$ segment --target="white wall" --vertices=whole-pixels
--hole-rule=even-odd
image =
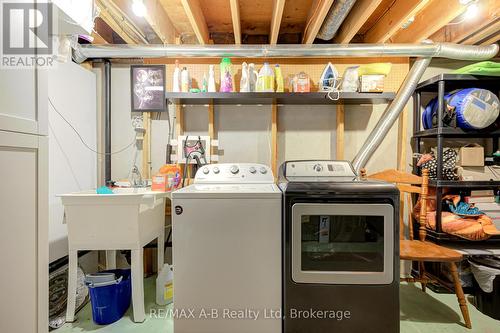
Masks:
[[[216,105],[214,109],[215,119],[215,130],[219,140],[220,162],[256,162],[270,165],[271,161],[271,105]],[[332,106],[315,106],[287,105],[278,107],[278,142],[279,162],[290,159],[309,158],[326,159],[335,158],[335,148],[336,108]],[[130,98],[130,80],[129,67],[114,65],[112,71],[112,150],[123,148],[133,139],[134,133],[131,125]],[[152,169],[155,173],[165,161],[165,152],[169,129],[166,113],[163,113],[160,120],[152,120],[152,134],[151,147]],[[208,135],[208,114],[206,106],[185,106],[184,111],[185,135]],[[117,179],[128,177],[136,149],[132,147],[121,153],[112,156],[112,178]],[[137,159],[137,166],[142,167],[142,154],[140,150]],[[173,107],[169,105],[171,118],[176,117]],[[174,118],[171,125],[175,128]]]
[[[55,195],[95,188],[97,184],[97,163],[96,154],[85,148],[76,134],[71,128],[55,111],[49,103],[49,245],[50,262],[67,255],[67,229],[63,221],[64,211],[60,199]],[[55,68],[49,70],[48,87],[49,98],[55,107],[75,128],[90,147],[95,149],[97,136],[96,89],[96,79],[95,74],[74,63],[59,63]]]

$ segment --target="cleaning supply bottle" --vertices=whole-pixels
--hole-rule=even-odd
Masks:
[[[202,87],[201,92],[207,92],[208,87],[208,83],[206,73],[206,71],[203,76]]]
[[[159,272],[156,281],[156,303],[159,305],[166,305],[172,303],[173,297],[173,273],[172,266],[167,263],[166,262]]]
[[[189,80],[189,73],[186,67],[183,67],[181,74],[181,91],[184,92],[189,92],[190,87]]]
[[[208,88],[208,92],[216,92],[215,74],[214,65],[210,65],[209,68]]]
[[[220,88],[220,92],[233,92],[233,87],[234,87],[233,83],[232,72],[232,66],[230,58],[223,58],[220,63],[220,67],[221,73],[220,71],[221,79]]]
[[[179,62],[177,59],[175,62],[175,67],[173,75],[173,86],[172,91],[175,92],[179,92],[181,91],[180,86],[180,80],[181,72],[179,66]]]
[[[257,72],[255,69],[255,67],[254,63],[250,63],[248,66],[248,73],[249,91],[251,92],[255,92],[256,90],[256,85],[258,73]]]
[[[240,82],[240,92],[250,92],[249,75],[249,68],[246,62],[243,62],[242,65],[242,74]]]
[[[256,89],[257,92],[274,92],[274,72],[270,66],[269,63],[265,62],[262,68],[260,69],[257,80]]]
[[[274,69],[275,73],[276,87],[276,92],[284,92],[284,81],[281,69],[279,65],[280,64],[276,64]]]

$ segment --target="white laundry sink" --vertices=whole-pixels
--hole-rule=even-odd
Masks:
[[[139,243],[143,243],[147,239],[151,239],[152,234],[157,234],[157,230],[164,227],[164,214],[165,201],[169,193],[151,191],[150,188],[115,188],[113,194],[98,194],[93,190],[59,195],[64,206],[66,221],[68,225],[68,240],[70,244],[81,246],[88,246],[89,242],[94,246],[103,249],[116,247],[116,243],[126,243],[132,246],[139,247]]]

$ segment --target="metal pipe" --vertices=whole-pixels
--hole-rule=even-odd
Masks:
[[[349,13],[356,0],[338,0],[334,2],[322,24],[322,25],[316,37],[323,40],[331,40],[334,36],[338,30],[340,26],[345,19]]]
[[[325,58],[340,57],[440,57],[458,60],[468,60],[477,61],[490,59],[498,53],[499,48],[497,44],[486,46],[464,45],[445,43],[435,44],[313,44],[309,45],[303,44],[275,45],[124,45],[94,45],[90,44],[84,45],[76,45],[73,51],[73,58],[78,64],[88,59],[139,58],[184,57],[277,57],[281,58],[298,57]]]
[[[104,110],[105,144],[105,184],[107,185],[111,180],[111,116],[111,63],[109,60],[105,60],[104,63]]]
[[[412,67],[401,86],[395,98],[392,102],[386,109],[383,114],[355,157],[352,162],[354,169],[359,173],[360,169],[364,167],[379,146],[382,142],[404,108],[415,89],[420,79],[430,63],[431,58],[420,58],[415,61]]]

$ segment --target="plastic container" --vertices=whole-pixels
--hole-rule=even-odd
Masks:
[[[94,274],[86,277],[85,282],[89,289],[92,311],[93,321],[99,325],[106,325],[115,322],[121,318],[130,306],[131,298],[131,273],[130,269],[118,269],[116,270],[109,270],[101,273],[113,273],[111,274]]]
[[[484,257],[474,257],[470,260],[471,268],[475,278],[476,286],[474,294],[476,306],[480,312],[500,321],[500,258],[489,256]]]
[[[242,65],[242,73],[240,81],[240,92],[250,92],[249,72],[249,68],[246,62],[243,62]]]
[[[256,86],[258,74],[256,70],[255,69],[255,64],[253,63],[249,63],[248,65],[248,69],[249,91],[251,92],[255,92],[256,90]]]
[[[158,274],[156,281],[156,303],[159,305],[166,305],[172,303],[173,299],[173,273],[172,266],[167,263],[166,262],[161,270]]]
[[[281,69],[279,65],[280,64],[276,64],[274,69],[275,73],[276,85],[276,92],[284,92],[284,80]]]
[[[172,91],[175,92],[180,92],[181,90],[180,85],[180,81],[181,71],[179,67],[179,62],[177,59],[175,62],[175,67],[173,75],[173,87]]]
[[[273,69],[270,67],[269,63],[265,62],[263,66],[260,70],[258,74],[256,87],[256,91],[259,92],[274,92],[274,88],[275,78]]]
[[[208,86],[208,92],[216,92],[215,74],[214,65],[209,65],[209,69]]]
[[[232,70],[232,66],[230,58],[223,58],[221,61],[220,65],[221,75],[220,92],[233,92],[234,85],[233,82]]]
[[[171,191],[176,189],[180,186],[182,178],[182,171],[178,164],[165,164],[160,168],[159,173],[160,174],[164,175],[166,178],[165,191]]]
[[[294,85],[293,83],[294,92],[298,92],[301,93],[306,92],[310,92],[310,79],[308,75],[304,72],[299,72],[294,78]]]
[[[190,88],[190,80],[189,73],[186,67],[185,66],[182,70],[181,75],[181,91],[184,92],[189,92]]]

